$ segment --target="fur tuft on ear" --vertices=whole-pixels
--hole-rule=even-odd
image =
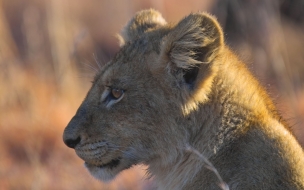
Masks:
[[[128,23],[124,28],[121,33],[122,37],[123,38],[125,42],[131,41],[137,38],[149,30],[155,29],[166,24],[166,22],[162,16],[158,11],[151,9],[147,10],[139,11]]]
[[[194,14],[191,14],[179,22],[173,29],[165,38],[161,46],[163,58],[167,58],[179,68],[186,69],[196,67],[200,64],[207,64],[211,62],[218,54],[222,47],[224,43],[223,35],[222,30],[218,23],[214,17],[206,13],[198,13]]]
[[[222,30],[215,18],[206,13],[199,13],[195,14],[191,14],[180,21],[163,39],[161,46],[160,60],[161,60],[167,63],[167,67],[176,80],[176,84],[180,90],[183,103],[182,109],[185,115],[187,115],[197,108],[199,104],[208,100],[208,94],[210,93],[213,79],[216,74],[218,66],[214,60],[220,57],[221,52],[224,47],[224,39]]]

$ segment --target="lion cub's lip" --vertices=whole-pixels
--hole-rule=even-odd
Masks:
[[[120,163],[121,158],[120,157],[115,159],[114,159],[109,162],[105,164],[99,165],[91,164],[86,162],[84,163],[88,166],[92,166],[100,168],[109,168],[111,169],[117,167]]]

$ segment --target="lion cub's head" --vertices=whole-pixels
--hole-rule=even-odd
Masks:
[[[104,181],[111,180],[121,171],[139,163],[165,165],[176,157],[179,148],[186,144],[190,137],[188,133],[191,114],[197,110],[198,105],[206,102],[212,83],[212,79],[216,73],[220,53],[224,46],[222,32],[216,20],[211,16],[205,13],[191,14],[183,19],[177,25],[167,24],[160,14],[153,10],[145,10],[136,14],[123,30],[121,40],[121,48],[113,60],[108,63],[97,75],[89,92],[73,118],[65,129],[63,138],[66,145],[75,149],[77,155],[85,161],[85,165],[93,176]]]

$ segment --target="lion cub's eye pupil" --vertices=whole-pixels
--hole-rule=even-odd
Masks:
[[[111,88],[111,92],[112,96],[116,99],[119,99],[123,94],[123,90],[119,89],[114,89],[116,88],[112,89]]]

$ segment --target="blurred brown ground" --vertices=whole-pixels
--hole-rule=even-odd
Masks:
[[[124,172],[113,182],[109,184],[104,184],[92,178],[82,165],[82,161],[78,158],[72,149],[68,149],[62,142],[62,131],[75,112],[90,87],[90,82],[95,72],[92,68],[97,68],[96,60],[102,64],[106,63],[118,50],[118,42],[114,37],[136,11],[146,8],[154,8],[161,11],[166,20],[174,23],[191,12],[208,11],[216,15],[224,28],[227,42],[244,61],[266,87],[277,104],[283,116],[290,124],[300,142],[304,145],[304,37],[304,3],[300,0],[265,1],[261,0],[211,0],[201,1],[145,0],[120,1],[92,0],[0,0],[0,189],[80,189],[151,189],[151,181],[144,181],[145,166],[138,166]]]

